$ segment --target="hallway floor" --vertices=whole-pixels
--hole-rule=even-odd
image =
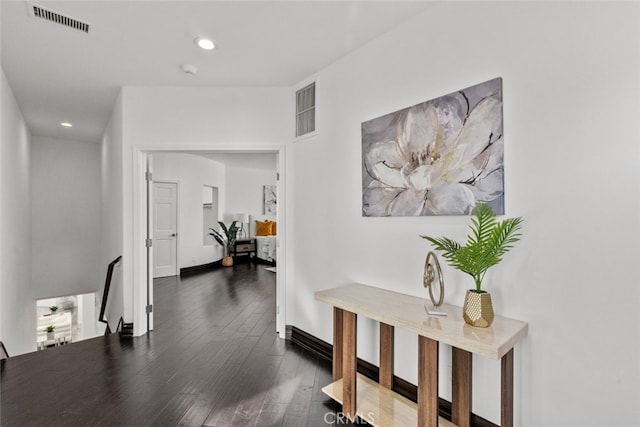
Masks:
[[[321,392],[322,387],[331,382],[331,364],[287,341],[279,339],[275,331],[275,297],[276,275],[252,264],[242,264],[184,278],[176,277],[157,279],[154,284],[155,331],[139,338],[102,337],[2,360],[0,398],[1,426],[63,425],[68,426],[290,426],[294,427],[336,425],[336,412],[341,409]]]

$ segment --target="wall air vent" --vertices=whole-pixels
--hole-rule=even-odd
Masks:
[[[88,34],[90,29],[90,24],[81,21],[59,13],[54,11],[32,3],[28,3],[29,15],[35,18],[42,19],[65,26],[82,32]]]
[[[311,134],[316,130],[315,117],[316,119],[316,86],[314,81],[312,83],[297,91],[296,92],[296,131],[295,136],[300,137],[304,135]]]

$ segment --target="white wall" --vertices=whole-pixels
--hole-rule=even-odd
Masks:
[[[290,137],[289,105],[290,93],[288,88],[272,87],[127,87],[123,89],[126,108],[127,125],[125,129],[126,144],[144,146],[149,144],[167,146],[208,146],[212,144],[255,145],[284,144]]]
[[[0,339],[4,342],[11,356],[33,351],[36,347],[35,312],[35,303],[33,299],[31,283],[31,202],[30,162],[31,138],[22,114],[3,71],[0,77],[1,114],[0,181],[1,186],[0,221],[0,261],[1,265],[0,288],[1,299],[0,316]]]
[[[101,268],[100,240],[101,224],[100,220],[101,192],[100,145],[78,141],[62,140],[45,137],[33,137],[31,152],[32,256],[32,277],[33,295],[36,299],[95,292],[105,279]]]
[[[226,164],[226,208],[225,213],[236,213],[263,214],[263,185],[269,185],[273,186],[277,185],[276,174],[276,154],[224,154],[221,159]]]
[[[112,113],[101,142],[101,205],[100,262],[99,269],[101,280],[101,284],[96,296],[97,308],[101,304],[104,287],[104,281],[109,263],[123,254],[123,221],[124,217],[123,208],[123,114],[122,96],[120,94],[115,103]],[[131,321],[132,315],[132,291],[128,288],[128,293],[125,291],[122,272],[124,268],[131,268],[122,260],[114,271],[111,284],[106,315],[108,319],[111,330],[115,330],[120,317],[124,314],[125,321]]]
[[[204,185],[218,188],[220,212],[224,212],[225,176],[225,169],[224,165],[216,161],[192,154],[153,154],[153,180],[157,182],[161,181],[178,182],[178,231],[179,253],[178,267],[182,268],[210,263],[223,258],[223,248],[217,244],[207,246],[203,245],[203,193],[202,189]]]
[[[628,3],[559,3],[453,2],[433,4],[430,10],[318,73],[318,137],[294,144],[295,173],[293,239],[295,251],[293,310],[288,322],[330,342],[331,338],[331,307],[314,301],[314,292],[353,280],[424,297],[421,280],[424,258],[430,246],[418,234],[445,235],[461,239],[467,234],[468,217],[363,218],[361,214],[361,162],[360,123],[370,119],[501,75],[504,81],[506,216],[524,216],[524,238],[485,279],[497,313],[529,322],[529,336],[516,348],[515,389],[516,421],[519,426],[635,426],[640,412],[637,389],[640,384],[640,342],[634,317],[640,298],[636,268],[637,242],[640,238],[639,150],[640,80],[640,5]],[[499,424],[499,363],[475,357],[473,411]],[[417,368],[417,337],[399,331],[396,346],[396,374],[415,383]],[[446,303],[462,305],[464,290],[473,286],[469,278],[445,266]],[[377,363],[373,322],[360,321],[358,354]],[[450,350],[441,347],[441,365],[446,364]],[[441,394],[447,398],[451,388],[441,382]]]

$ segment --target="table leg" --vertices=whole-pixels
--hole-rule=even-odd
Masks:
[[[333,315],[333,357],[332,361],[333,365],[332,369],[333,381],[337,381],[343,377],[343,310],[334,306]]]
[[[513,369],[514,365],[513,358],[513,348],[503,356],[501,360],[501,427],[513,427],[513,408],[514,410],[513,401]]]
[[[438,427],[438,422],[438,353],[439,342],[422,336],[419,336],[418,365],[418,427]]]
[[[356,409],[357,393],[356,386],[357,354],[356,344],[357,334],[357,314],[343,309],[343,366],[342,370],[343,376],[343,412],[351,421],[355,421],[356,415]]]
[[[472,353],[466,351],[453,346],[452,351],[452,422],[460,427],[469,427],[471,423],[472,389]]]
[[[390,325],[380,322],[380,357],[379,384],[388,389],[393,389],[394,362],[394,327]]]

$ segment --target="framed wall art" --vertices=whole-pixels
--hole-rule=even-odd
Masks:
[[[276,216],[277,196],[277,186],[268,185],[264,185],[263,190],[263,214],[267,215],[271,214]]]
[[[442,96],[362,123],[362,215],[371,217],[398,216],[468,215],[477,203],[483,202],[489,205],[496,214],[504,214],[504,167],[502,78],[495,79]]]

